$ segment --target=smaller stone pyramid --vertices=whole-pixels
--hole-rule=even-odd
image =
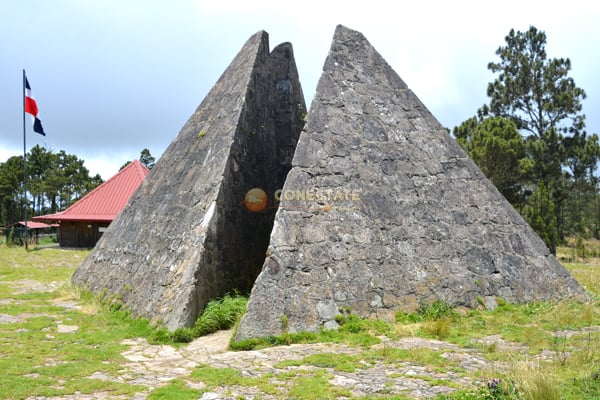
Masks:
[[[265,262],[251,294],[246,313],[238,329],[236,340],[301,331],[316,331],[337,326],[335,319],[342,309],[364,317],[393,318],[397,310],[414,311],[423,303],[441,299],[455,305],[476,307],[479,299],[492,307],[497,298],[519,303],[584,295],[584,290],[554,258],[541,240],[484,175],[361,33],[338,25],[293,161],[293,166],[284,184]]]
[[[146,318],[171,330],[192,325],[206,303],[233,290],[249,291],[262,265],[275,212],[250,212],[243,204],[246,193],[257,186],[271,194],[283,185],[303,123],[305,107],[291,44],[285,42],[269,52],[268,34],[262,30],[248,40],[171,144],[124,209],[117,217],[73,277],[73,283],[122,302],[135,316]]]

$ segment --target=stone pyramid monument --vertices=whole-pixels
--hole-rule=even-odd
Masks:
[[[280,44],[269,54],[268,33],[259,31],[249,39],[168,148],[124,209],[112,223],[94,249],[73,276],[74,284],[121,301],[137,316],[147,318],[172,330],[192,324],[208,300],[221,296],[234,289],[249,291],[262,266],[275,211],[251,212],[242,204],[246,193],[255,186],[271,193],[281,187],[289,169],[305,114],[305,104],[290,43]]]
[[[423,303],[440,299],[456,305],[476,307],[479,301],[493,308],[497,297],[512,302],[525,302],[585,295],[583,289],[555,259],[540,239],[462,150],[416,96],[360,33],[338,25],[293,161],[293,166],[286,179],[263,267],[252,290],[246,313],[238,329],[236,340],[299,331],[314,331],[338,326],[334,318],[344,309],[363,317],[392,318],[397,310],[414,311]]]

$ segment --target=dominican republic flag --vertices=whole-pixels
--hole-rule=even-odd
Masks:
[[[26,77],[25,78],[25,112],[31,114],[33,118],[33,130],[38,133],[45,136],[45,135],[40,119],[37,117],[39,116],[38,107],[35,99],[33,96],[30,86]]]

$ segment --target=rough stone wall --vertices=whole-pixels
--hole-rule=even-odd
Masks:
[[[250,213],[243,205],[244,195],[250,188],[259,187],[270,190],[281,186],[290,167],[292,151],[298,139],[305,107],[291,45],[286,43],[278,46],[270,54],[267,32],[259,32],[249,39],[168,148],[125,208],[112,223],[94,249],[73,276],[73,282],[96,293],[118,298],[137,316],[148,318],[171,329],[191,325],[207,301],[235,289],[243,291],[250,289],[262,266],[275,212]]]
[[[441,299],[457,305],[476,307],[479,299],[494,308],[496,296],[515,303],[584,295],[584,291],[551,254],[539,238],[468,157],[415,95],[360,33],[338,26],[293,161],[293,167],[286,180],[263,268],[253,288],[246,313],[238,329],[237,340],[268,335],[336,327],[335,316],[343,309],[365,317],[392,318],[397,310],[415,311],[421,303]]]

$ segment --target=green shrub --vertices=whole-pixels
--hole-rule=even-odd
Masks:
[[[336,315],[336,321],[340,325],[339,332],[358,333],[364,331],[366,327],[362,319],[356,315],[350,314],[348,315]]]
[[[417,313],[410,313],[398,312],[396,315],[396,322],[410,322],[433,321],[441,319],[449,319],[453,320],[457,319],[459,315],[454,306],[444,300],[436,300],[431,304],[422,303]]]
[[[247,298],[235,293],[231,295],[229,293],[222,298],[210,301],[206,306],[204,310],[196,321],[193,327],[178,329],[170,335],[173,341],[183,343],[187,343],[198,337],[203,336],[218,331],[232,328],[241,318],[246,310]]]
[[[208,303],[203,312],[195,323],[194,328],[195,333],[199,336],[205,335],[219,330],[228,329],[234,326],[241,318],[246,311],[247,298],[237,294],[229,295],[229,294],[220,299],[214,300]]]
[[[171,333],[170,336],[171,340],[178,343],[188,343],[192,341],[196,338],[195,333],[192,328],[178,328],[178,329]]]

